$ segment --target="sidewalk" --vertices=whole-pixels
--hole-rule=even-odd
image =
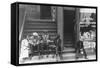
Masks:
[[[63,54],[63,59],[61,60],[59,59],[59,57],[55,57],[54,58],[52,57],[53,55],[49,55],[49,57],[46,57],[46,55],[43,56],[43,58],[40,59],[39,58],[38,56],[34,56],[31,60],[27,60],[24,62],[22,64],[26,64],[26,63],[45,63],[45,62],[57,62],[57,61],[60,62],[60,61],[79,61],[79,60],[93,60],[96,59],[96,56],[95,55],[89,55],[87,56],[88,59],[86,59],[84,57],[82,57],[78,59],[75,58],[75,53],[70,53],[68,54],[66,53],[66,54],[65,53]],[[21,64],[21,63],[20,64]]]

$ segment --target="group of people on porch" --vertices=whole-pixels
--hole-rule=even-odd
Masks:
[[[54,56],[57,55],[57,51],[62,49],[61,48],[60,45],[61,47],[61,42],[60,35],[58,34],[56,34],[56,37],[52,39],[48,32],[49,31],[44,31],[40,36],[39,33],[35,32],[34,31],[31,35],[27,35],[26,38],[24,38],[21,42],[21,48],[20,59],[24,60],[27,59],[32,59],[32,57],[33,57],[35,53],[33,53],[37,51],[40,59],[42,55],[44,51],[45,49],[46,51],[47,58],[50,52],[48,51],[50,48],[55,50],[55,52]]]
[[[28,59],[32,59],[32,58],[35,54],[36,50],[37,51],[39,59],[42,58],[40,57],[44,55],[45,54],[42,54],[46,52],[47,58],[50,52],[49,51],[50,48],[52,52],[54,50],[53,56],[57,56],[55,57],[59,56],[61,60],[62,56],[62,52],[61,43],[62,42],[59,34],[56,34],[56,37],[53,39],[52,40],[48,32],[46,31],[44,31],[43,34],[39,35],[37,32],[33,32],[32,35],[28,36],[30,35],[25,36],[27,37],[25,38],[21,41],[21,48],[20,59],[23,60]],[[76,60],[78,57],[78,53],[79,55],[82,51],[84,55],[87,60],[87,55],[84,48],[83,43],[81,40],[77,42],[76,53]],[[52,44],[53,42],[53,46]]]

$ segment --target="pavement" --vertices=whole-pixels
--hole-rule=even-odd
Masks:
[[[61,56],[63,56],[63,59],[61,61],[60,58],[55,56],[54,58],[52,54],[47,57],[46,55],[42,55],[44,56],[40,59],[39,60],[39,56],[33,56],[31,60],[28,59],[23,62],[18,62],[21,64],[34,63],[38,63],[51,62],[55,62],[68,61],[74,61],[87,60],[95,60],[96,59],[96,55],[95,54],[91,54],[87,55],[87,58],[89,59],[85,59],[84,56],[79,57],[81,58],[76,59],[75,56],[77,54],[73,53],[65,53]]]

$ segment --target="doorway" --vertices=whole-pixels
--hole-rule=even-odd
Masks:
[[[69,48],[70,48],[74,47],[75,35],[74,36],[75,30],[74,32],[75,19],[75,8],[71,8],[69,9],[64,9],[63,14],[64,12],[63,16],[64,14],[64,28],[63,26],[64,34],[63,32],[64,40],[63,38],[64,42],[64,49]]]

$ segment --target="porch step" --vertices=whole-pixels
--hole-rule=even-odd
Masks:
[[[64,47],[68,48],[66,47],[72,47],[70,48],[74,47],[73,44],[74,43],[68,43],[70,44],[66,43],[68,44],[64,44]]]
[[[63,53],[75,53],[75,48],[68,47],[64,47]]]
[[[44,20],[39,20],[41,19],[35,20],[36,19],[27,18],[25,21],[24,29],[23,34],[23,38],[28,35],[30,35],[34,32],[36,32],[40,35],[43,34],[44,29],[45,31],[49,31],[48,32],[52,39],[53,38],[56,36],[57,30],[57,25],[54,21]]]
[[[64,60],[65,59],[68,60],[66,59],[70,60],[71,58],[71,60],[74,59],[75,59],[75,55],[77,54],[74,53],[65,53],[62,55]]]

